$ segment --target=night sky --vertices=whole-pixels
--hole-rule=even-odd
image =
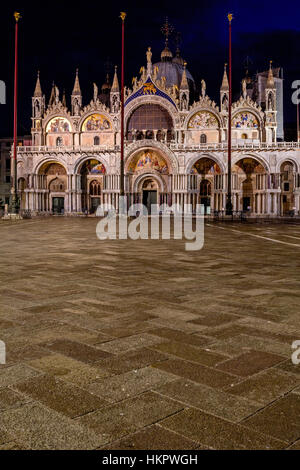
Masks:
[[[227,55],[228,39],[228,23],[226,16],[229,11],[234,14],[233,29],[233,94],[238,93],[244,73],[244,62],[247,55],[252,60],[252,72],[265,70],[272,58],[274,67],[281,66],[284,72],[284,116],[286,128],[294,128],[296,120],[295,106],[291,102],[291,82],[300,78],[300,9],[299,0],[250,2],[221,0],[180,2],[146,1],[135,2],[103,1],[68,2],[42,1],[37,2],[8,2],[1,6],[0,26],[0,42],[1,60],[0,79],[5,81],[7,86],[7,105],[0,105],[0,136],[11,136],[13,127],[12,112],[14,45],[14,11],[20,11],[23,17],[19,24],[19,135],[30,133],[31,99],[35,85],[37,69],[40,70],[42,88],[48,102],[53,79],[60,90],[66,89],[68,105],[74,81],[75,70],[78,66],[84,105],[92,99],[94,81],[100,89],[105,79],[105,63],[110,62],[120,68],[121,28],[120,11],[126,11],[126,36],[125,79],[127,85],[131,85],[132,77],[138,75],[141,66],[146,64],[145,52],[148,46],[152,46],[153,62],[159,61],[164,42],[160,29],[168,15],[169,21],[182,36],[181,52],[198,87],[202,78],[206,81],[208,95],[219,104],[219,90],[222,78],[224,63],[228,61]],[[170,42],[171,49],[175,54],[175,44]],[[288,134],[286,140],[293,138],[293,134]]]

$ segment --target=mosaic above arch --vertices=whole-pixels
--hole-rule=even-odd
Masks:
[[[191,174],[197,174],[208,175],[208,174],[212,175],[221,174],[221,170],[218,164],[214,161],[208,158],[201,158],[195,162],[191,169]]]
[[[253,158],[242,158],[242,159],[235,163],[232,168],[232,171],[238,173],[252,174],[253,173],[265,173],[266,171],[263,166],[260,162]]]
[[[138,172],[145,171],[156,171],[162,174],[168,174],[169,170],[168,166],[165,160],[158,152],[151,150],[142,150],[137,154],[135,158],[133,158],[128,167],[128,171],[133,173]]]
[[[95,159],[91,159],[84,162],[82,168],[81,172],[82,171],[87,174],[94,175],[101,175],[106,174],[106,169],[103,163],[102,163]]]
[[[214,128],[219,127],[218,122],[215,116],[211,113],[207,111],[199,111],[191,117],[188,124],[188,128],[191,129],[210,128]]]
[[[258,128],[259,124],[257,119],[255,115],[249,112],[239,112],[232,120],[232,127],[239,128]]]
[[[89,131],[95,131],[110,130],[112,127],[110,122],[105,116],[101,114],[96,113],[87,117],[83,123],[82,127],[82,131],[84,132]]]
[[[52,175],[67,175],[66,170],[64,167],[64,166],[57,162],[45,162],[41,167],[39,171],[39,174]]]
[[[70,132],[71,130],[71,126],[69,122],[66,118],[57,116],[51,119],[48,123],[46,128],[46,132],[49,133],[59,133]]]

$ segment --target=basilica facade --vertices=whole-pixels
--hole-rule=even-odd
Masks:
[[[201,81],[201,92],[197,95],[194,81],[178,51],[174,57],[167,44],[158,63],[153,63],[151,48],[146,51],[146,65],[141,68],[139,77],[132,78],[132,88],[125,88],[124,108],[125,118],[125,191],[129,203],[158,204],[190,204],[194,212],[197,204],[202,204],[206,214],[224,210],[226,204],[227,182],[227,139],[229,88],[226,66],[220,80],[220,103],[216,103],[207,96],[205,80]],[[116,68],[111,85],[108,79],[99,92],[95,83],[93,99],[84,107],[77,70],[71,100],[71,109],[67,109],[65,96],[61,97],[55,84],[47,106],[38,75],[32,101],[32,146],[18,147],[18,187],[22,209],[30,210],[34,214],[58,213],[72,215],[95,212],[100,203],[109,203],[118,208],[120,189],[120,149],[121,133],[120,90]],[[277,92],[271,63],[264,88],[265,104],[263,108],[248,94],[246,79],[242,81],[241,95],[232,105],[232,201],[234,211],[246,211],[251,216],[276,216],[290,213],[299,214],[300,204],[300,151],[298,142],[279,142],[277,138]]]

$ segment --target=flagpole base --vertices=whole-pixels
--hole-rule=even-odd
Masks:
[[[6,213],[8,214],[4,214],[4,217],[3,215],[2,220],[22,220],[23,218],[20,214],[12,213]]]
[[[232,198],[227,196],[226,207],[226,215],[232,215],[233,213],[233,208],[231,200],[231,199]]]

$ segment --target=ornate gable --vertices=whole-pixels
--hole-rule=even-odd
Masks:
[[[246,97],[241,96],[240,99],[232,104],[232,110],[234,114],[239,110],[246,110],[255,114],[259,119],[263,120],[264,116],[264,113],[259,105],[255,102],[247,95]]]
[[[158,96],[167,100],[176,108],[176,105],[174,101],[169,94],[167,89],[163,92],[154,81],[153,82],[149,75],[148,77],[136,91],[132,91],[131,94],[127,94],[127,98],[125,102],[125,106],[131,102],[133,100],[141,96]]]

